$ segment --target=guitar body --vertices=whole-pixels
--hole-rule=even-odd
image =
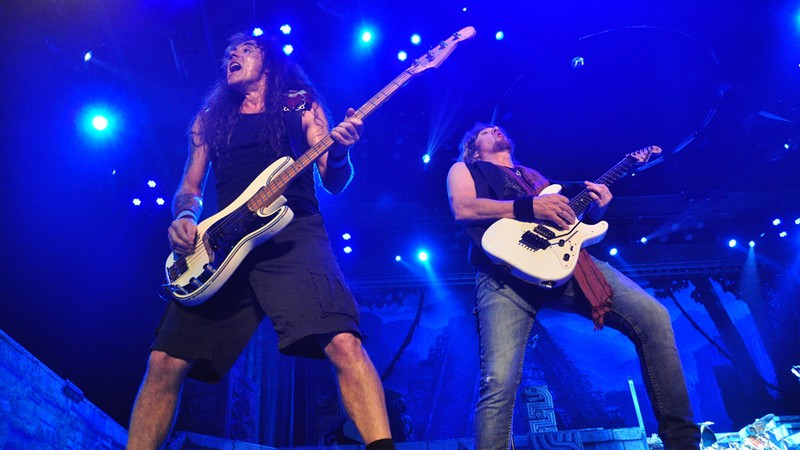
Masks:
[[[176,259],[175,254],[171,252],[166,261],[165,271],[167,283],[163,285],[159,295],[166,300],[174,300],[183,305],[192,306],[198,305],[209,299],[230,277],[241,262],[253,248],[270,239],[286,227],[293,217],[293,213],[289,207],[285,205],[286,199],[282,196],[272,203],[253,211],[248,210],[247,202],[275,177],[292,164],[293,160],[289,157],[282,157],[267,168],[227,207],[197,225],[198,241],[194,252]]]
[[[512,274],[525,281],[547,288],[555,288],[569,281],[576,266],[580,249],[603,240],[608,229],[608,224],[604,221],[591,225],[578,221],[569,230],[562,230],[547,223],[539,222],[523,222],[512,219],[503,218],[492,224],[483,235],[481,244],[487,255],[496,263],[508,266]],[[543,190],[541,194],[559,193],[562,188],[558,185],[551,185]]]

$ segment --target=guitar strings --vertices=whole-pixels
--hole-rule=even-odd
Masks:
[[[617,164],[600,177],[595,183],[608,185],[612,183],[623,176],[633,165],[631,156],[626,156]],[[580,215],[583,211],[591,202],[588,189],[585,188],[569,202],[569,205],[577,215]]]

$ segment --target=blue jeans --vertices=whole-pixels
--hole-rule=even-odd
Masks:
[[[553,308],[562,311],[579,314],[591,320],[590,305],[573,280],[552,291],[546,291],[508,276],[494,277],[479,270],[476,282],[477,312],[480,346],[480,374],[479,397],[475,410],[475,450],[508,450],[514,404],[521,376],[526,345],[538,310],[542,308]],[[658,432],[667,449],[698,449],[699,428],[695,425],[669,315],[665,308],[631,280],[605,262],[594,260],[613,289],[612,308],[605,316],[605,325],[621,332],[633,342],[639,358],[646,389],[658,424]]]

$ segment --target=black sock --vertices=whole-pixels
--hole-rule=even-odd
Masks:
[[[371,442],[370,444],[366,445],[366,450],[395,450],[394,442],[390,437],[385,439],[380,439],[376,441]]]

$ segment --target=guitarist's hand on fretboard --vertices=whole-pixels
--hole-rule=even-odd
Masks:
[[[560,194],[545,194],[533,198],[533,204],[534,216],[538,219],[552,222],[563,230],[569,229],[571,224],[575,223],[577,219],[574,212],[570,206],[568,198]]]
[[[592,222],[596,222],[600,220],[604,214],[609,204],[613,197],[607,185],[586,181],[585,184],[589,195],[592,200],[592,204],[586,213],[587,218]]]
[[[358,142],[363,131],[363,121],[355,115],[356,111],[350,107],[346,112],[345,119],[331,130],[330,134],[337,145],[332,146],[329,151],[330,157],[335,160],[341,159],[348,148]]]

